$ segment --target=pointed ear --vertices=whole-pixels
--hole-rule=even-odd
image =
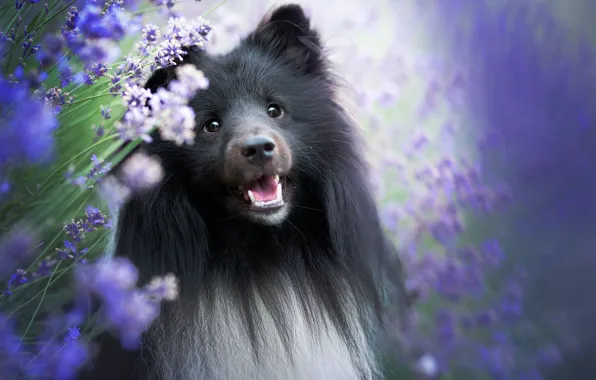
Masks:
[[[319,33],[311,27],[311,21],[300,5],[292,4],[278,7],[265,15],[253,33],[248,36],[247,41],[267,50],[276,56],[285,60],[304,73],[313,74],[322,74],[325,69],[325,59],[322,49]]]

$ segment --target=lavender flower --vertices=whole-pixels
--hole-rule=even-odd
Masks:
[[[86,362],[90,355],[89,354],[87,345],[77,340],[78,336],[69,330],[68,338],[61,342],[54,340],[47,342],[40,342],[38,345],[39,349],[34,359],[30,364],[25,367],[25,371],[26,375],[32,378],[39,378],[62,379],[66,380],[75,379],[78,371]]]
[[[46,106],[45,102],[33,96],[28,95],[24,83],[10,83],[0,77],[0,109],[5,120],[4,128],[0,129],[0,174],[3,167],[9,163],[28,161],[35,163],[46,161],[51,158],[54,146],[54,140],[52,134],[58,125],[51,108]]]
[[[98,209],[88,205],[84,217],[76,221],[74,219],[64,224],[63,229],[69,239],[64,241],[64,247],[56,249],[59,259],[64,260],[72,259],[74,260],[79,259],[88,252],[88,248],[81,248],[80,245],[82,241],[86,238],[89,233],[96,231],[100,228],[107,229],[111,228],[112,224],[105,214]]]
[[[162,277],[154,277],[151,281],[146,287],[147,292],[156,299],[161,300],[166,300],[171,301],[177,299],[178,295],[178,279],[174,275],[170,273]]]
[[[156,120],[151,115],[150,110],[146,107],[135,107],[128,110],[125,114],[122,121],[118,122],[116,126],[116,129],[121,139],[125,141],[135,140],[135,139],[140,138],[147,142],[153,141],[149,134],[156,124]]]
[[[158,46],[158,50],[155,56],[155,62],[158,66],[163,67],[174,65],[178,62],[182,61],[183,57],[181,57],[187,53],[182,49],[182,46],[179,41],[175,40],[168,40],[163,42]]]
[[[122,98],[125,103],[128,107],[144,107],[152,95],[150,91],[135,85],[132,86],[127,84],[123,92]]]
[[[49,89],[46,93],[45,100],[46,104],[51,105],[54,111],[54,114],[58,114],[62,110],[63,106],[67,105],[73,101],[73,97],[71,97],[69,92],[64,92],[61,88],[55,87]]]
[[[72,172],[75,168],[71,168],[67,173],[66,176],[69,181],[74,184],[83,187],[93,188],[95,183],[99,182],[111,169],[111,163],[104,163],[104,159],[99,159],[95,154],[91,156],[92,166],[88,173],[82,176],[72,179]]]
[[[191,100],[195,93],[199,90],[204,90],[208,88],[209,82],[202,71],[198,70],[194,65],[182,65],[176,69],[177,79],[172,81],[168,86],[168,90],[173,94],[182,98],[186,101]]]
[[[156,25],[150,24],[148,24],[143,27],[142,32],[143,41],[144,41],[146,45],[152,45],[156,43],[160,39],[161,35],[160,29]]]
[[[150,0],[154,3],[159,6],[165,6],[169,9],[173,8],[174,6],[177,2],[177,0]]]
[[[81,33],[87,38],[94,39],[109,38],[107,39],[119,40],[124,36],[126,29],[126,21],[124,17],[125,13],[116,7],[112,6],[108,8],[108,11],[103,14],[100,7],[91,5],[87,5],[82,12],[78,13],[76,19],[76,26]]]
[[[10,272],[16,263],[22,262],[31,252],[34,247],[35,241],[35,236],[29,231],[21,227],[14,227],[0,242],[0,274],[6,274],[6,272]]]
[[[7,288],[4,293],[6,295],[10,295],[12,294],[12,290],[13,288],[26,283],[30,280],[29,279],[27,273],[27,272],[22,269],[18,269],[16,272],[11,275],[7,285]]]
[[[168,108],[164,110],[159,114],[160,126],[160,134],[163,139],[172,141],[179,145],[186,144],[191,144],[194,142],[195,134],[195,114],[193,109],[188,106],[182,106],[175,108]]]
[[[184,99],[174,96],[174,94],[164,88],[160,87],[152,96],[147,105],[151,108],[151,114],[157,115],[170,107],[175,107],[184,104]]]
[[[108,176],[100,185],[99,191],[102,197],[108,204],[109,210],[116,210],[121,205],[130,197],[131,191],[126,185],[122,184],[119,180],[112,176]]]
[[[111,114],[111,109],[107,106],[101,105],[100,108],[101,116],[102,114],[103,119],[107,120],[111,119],[110,112]]]
[[[99,78],[105,75],[108,71],[109,70],[107,66],[104,62],[98,61],[100,62],[96,62],[91,65],[91,73],[96,77],[94,78]]]
[[[26,359],[25,355],[20,350],[20,338],[18,337],[14,328],[14,322],[8,318],[3,312],[0,316],[0,360],[0,369],[2,374],[11,374],[18,370],[20,366],[19,362]]]
[[[125,161],[122,167],[122,171],[124,183],[132,190],[141,190],[153,187],[163,178],[163,170],[160,163],[156,158],[148,156],[142,153],[136,153]]]
[[[177,295],[177,286],[172,278],[168,276],[163,280],[154,280],[148,288],[149,292],[135,287],[138,277],[138,270],[125,258],[115,258],[109,261],[79,268],[77,272],[77,279],[82,289],[94,293],[101,297],[105,305],[104,319],[119,336],[124,347],[132,349],[138,347],[140,340],[140,335],[148,328],[159,313],[159,302],[163,299],[175,299]],[[165,291],[161,289],[166,284]],[[155,296],[161,294],[161,298]]]

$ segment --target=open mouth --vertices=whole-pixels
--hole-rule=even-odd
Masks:
[[[253,211],[266,211],[276,209],[282,207],[284,204],[282,188],[283,180],[278,174],[274,176],[263,176],[239,187],[238,192],[243,196],[244,200],[250,204],[250,209]]]

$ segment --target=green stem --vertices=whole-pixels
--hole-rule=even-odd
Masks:
[[[71,103],[69,103],[69,105],[76,104],[78,104],[82,102],[87,102],[87,101],[103,97],[108,96],[118,95],[120,93],[115,92],[111,92],[109,93],[103,93],[96,95],[74,101]]]
[[[34,32],[38,32],[46,25],[51,21],[57,16],[74,4],[77,0],[72,0],[66,5],[55,13],[39,26],[34,29]],[[16,46],[20,46],[23,43],[24,39],[16,43],[16,41],[15,40],[15,44],[9,49],[7,53],[4,54],[7,56],[11,56],[12,51],[13,51]]]
[[[53,177],[67,168],[72,162],[88,153],[95,148],[100,145],[110,140],[117,138],[118,136],[114,134],[106,137],[85,149],[67,161],[57,169],[40,185],[39,189],[35,195],[38,196],[42,193],[48,183]]]
[[[33,314],[30,319],[28,324],[23,334],[20,342],[19,345],[21,345],[23,341],[23,339],[28,333],[39,311],[43,302],[43,300],[50,286],[52,278],[53,278],[55,273],[59,266],[60,266],[61,262],[58,262],[51,275],[47,285],[45,287],[43,291],[42,297],[37,306]]]
[[[210,14],[215,11],[226,3],[227,3],[228,0],[224,0],[219,4],[217,5],[213,8],[207,11],[204,15],[204,16],[208,16]]]

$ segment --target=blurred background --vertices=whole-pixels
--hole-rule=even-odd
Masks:
[[[596,288],[596,64],[596,3],[589,0],[382,0],[300,0],[321,33],[335,67],[351,86],[345,92],[353,99],[367,149],[384,224],[400,248],[408,270],[408,286],[421,294],[405,333],[395,320],[395,336],[385,338],[389,344],[407,348],[395,354],[389,349],[388,379],[445,379],[596,380],[596,326],[596,304],[593,293]],[[219,54],[229,50],[258,23],[263,14],[279,0],[179,1],[173,9],[144,14],[147,19],[164,28],[172,11],[189,19],[206,14],[215,29],[206,50]],[[77,153],[71,141],[92,140],[94,132],[89,128],[58,137],[62,160]],[[44,226],[54,225],[75,212],[71,211],[46,218]],[[12,209],[3,230],[26,214]],[[92,250],[100,252],[107,241],[99,236]],[[78,119],[76,123],[91,127],[94,119]],[[71,125],[76,114],[63,118]],[[99,118],[99,101],[92,104]],[[111,146],[104,149],[105,155],[117,149]],[[11,301],[6,301],[2,310],[10,310]]]

